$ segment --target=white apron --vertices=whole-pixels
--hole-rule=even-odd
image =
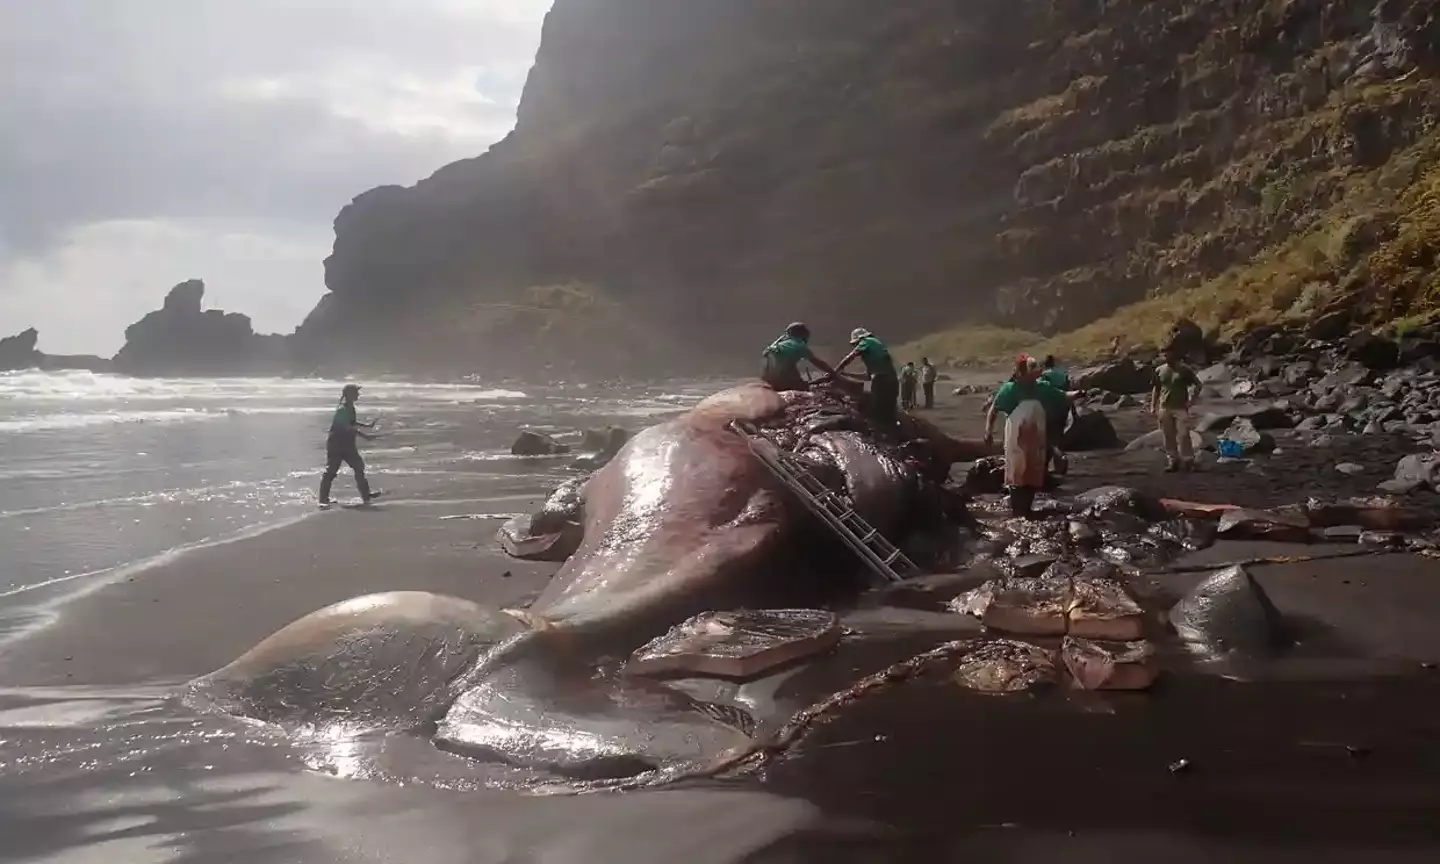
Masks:
[[[1005,426],[1004,454],[1005,460],[1005,484],[1014,487],[1043,488],[1048,458],[1046,438],[1047,417],[1043,404],[1034,398],[1020,402],[1013,413],[1008,415]]]

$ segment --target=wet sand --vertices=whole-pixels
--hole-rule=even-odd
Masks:
[[[85,861],[706,862],[753,861],[1115,861],[1138,855],[1166,861],[1434,861],[1440,847],[1440,671],[1440,629],[1430,625],[1440,604],[1440,561],[1401,554],[1253,568],[1279,607],[1301,625],[1301,649],[1283,662],[1236,672],[1244,681],[1181,669],[1144,694],[1042,694],[1001,699],[963,693],[939,675],[889,688],[822,725],[759,776],[653,792],[534,799],[503,791],[328,777],[283,743],[228,733],[187,718],[164,699],[170,685],[224,664],[279,627],[328,603],[380,589],[433,590],[499,606],[525,603],[558,566],[511,561],[493,547],[494,520],[442,520],[431,507],[384,506],[322,513],[289,528],[187,554],[71,600],[43,627],[0,648],[0,849],[7,860]],[[1259,474],[1163,475],[1155,453],[1077,458],[1068,492],[1116,481],[1164,494],[1255,505],[1302,500],[1317,483],[1276,457]],[[821,689],[876,670],[896,658],[887,651],[845,650],[794,676],[786,689]],[[1200,553],[1198,564],[1322,550],[1285,544],[1226,543]],[[931,415],[954,431],[978,434],[980,399],[966,399]],[[1321,487],[1369,493],[1374,483],[1329,472]],[[1179,594],[1204,574],[1154,576],[1162,591]],[[100,742],[85,733],[106,715],[125,718]],[[950,637],[933,633],[916,637],[923,648]]]

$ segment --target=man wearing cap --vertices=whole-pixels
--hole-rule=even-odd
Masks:
[[[892,425],[896,422],[899,385],[897,371],[888,348],[864,327],[853,329],[850,337],[851,351],[836,365],[834,374],[841,374],[846,367],[858,357],[863,361],[871,383],[870,394],[874,419],[883,424]]]
[[[359,396],[361,388],[355,384],[346,384],[342,390],[341,400],[334,413],[326,444],[327,462],[319,492],[319,500],[322,505],[330,504],[330,490],[342,463],[348,465],[353,471],[357,487],[365,504],[382,493],[372,493],[365,472],[364,462],[358,450],[357,437],[373,441],[373,436],[360,430],[373,427],[374,423],[359,423],[354,405]]]
[[[810,331],[807,325],[801,322],[796,322],[789,325],[782,336],[769,345],[764,352],[765,365],[762,377],[774,390],[781,391],[807,389],[807,383],[802,376],[799,367],[800,361],[807,361],[828,375],[833,374],[833,368],[816,357],[808,346]]]

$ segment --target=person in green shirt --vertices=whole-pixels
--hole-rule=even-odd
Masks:
[[[896,421],[899,386],[897,371],[888,348],[864,327],[853,329],[850,338],[851,350],[836,366],[831,376],[842,374],[844,369],[857,358],[862,360],[870,380],[870,397],[872,410],[875,420],[885,425],[894,425]]]
[[[334,413],[326,444],[327,462],[319,490],[320,505],[330,505],[330,490],[343,462],[351,468],[363,502],[368,503],[383,493],[372,492],[365,474],[365,465],[358,449],[357,437],[373,441],[373,436],[361,430],[374,427],[374,422],[360,423],[357,418],[355,403],[359,397],[361,388],[355,384],[346,384],[342,390],[341,400]]]
[[[913,410],[916,405],[916,390],[918,379],[918,371],[912,362],[908,362],[899,370],[900,394],[900,404],[902,409]]]
[[[810,330],[803,322],[796,322],[789,325],[782,336],[770,344],[763,353],[765,364],[762,379],[777,391],[806,390],[808,386],[800,371],[799,364],[803,361],[808,361],[824,373],[833,374],[833,368],[816,357],[809,347]]]
[[[1063,369],[1058,367],[1055,355],[1048,355],[1044,358],[1041,378],[1063,392],[1070,390],[1068,373]]]
[[[1050,447],[1050,457],[1057,474],[1066,474],[1068,469],[1068,462],[1061,446],[1067,425],[1072,417],[1079,417],[1073,402],[1069,401],[1070,380],[1067,372],[1058,366],[1054,355],[1046,355],[1042,364],[1041,380],[1050,384],[1066,396],[1065,410],[1058,410],[1053,401],[1047,409],[1049,424],[1046,437]]]
[[[1166,362],[1156,369],[1148,408],[1157,418],[1163,437],[1167,460],[1166,472],[1194,470],[1195,457],[1191,435],[1190,409],[1200,387],[1198,376],[1184,360],[1179,346],[1172,344],[1165,348]]]
[[[1038,375],[1038,370],[1023,370],[1017,372],[1011,379],[1003,383],[996,392],[986,415],[985,438],[987,446],[993,444],[993,428],[997,414],[1012,414],[1022,401],[1033,399],[1039,401],[1045,409],[1048,419],[1057,415],[1065,418],[1071,409],[1071,404],[1066,394]]]

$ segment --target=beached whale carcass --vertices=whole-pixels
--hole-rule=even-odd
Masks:
[[[437,722],[436,740],[447,749],[580,773],[614,773],[677,758],[698,758],[745,737],[744,719],[632,676],[604,679],[593,674],[600,657],[623,658],[672,627],[710,610],[808,608],[848,588],[842,566],[857,564],[845,554],[825,556],[826,535],[730,427],[735,420],[759,425],[781,445],[812,460],[817,474],[848,493],[857,511],[881,531],[893,532],[913,516],[931,476],[944,476],[952,462],[974,453],[963,444],[907,419],[908,447],[880,442],[854,398],[844,393],[781,393],[756,382],[716,393],[683,415],[637,434],[607,466],[553,500],[547,528],[573,521],[581,527],[576,549],[539,599],[526,610],[503,614],[456,599],[406,591],[360,598],[313,613],[274,634],[235,662],[188,685],[189,700],[236,714],[292,727],[411,728]],[[818,650],[826,644],[824,618],[810,620],[786,645]]]

